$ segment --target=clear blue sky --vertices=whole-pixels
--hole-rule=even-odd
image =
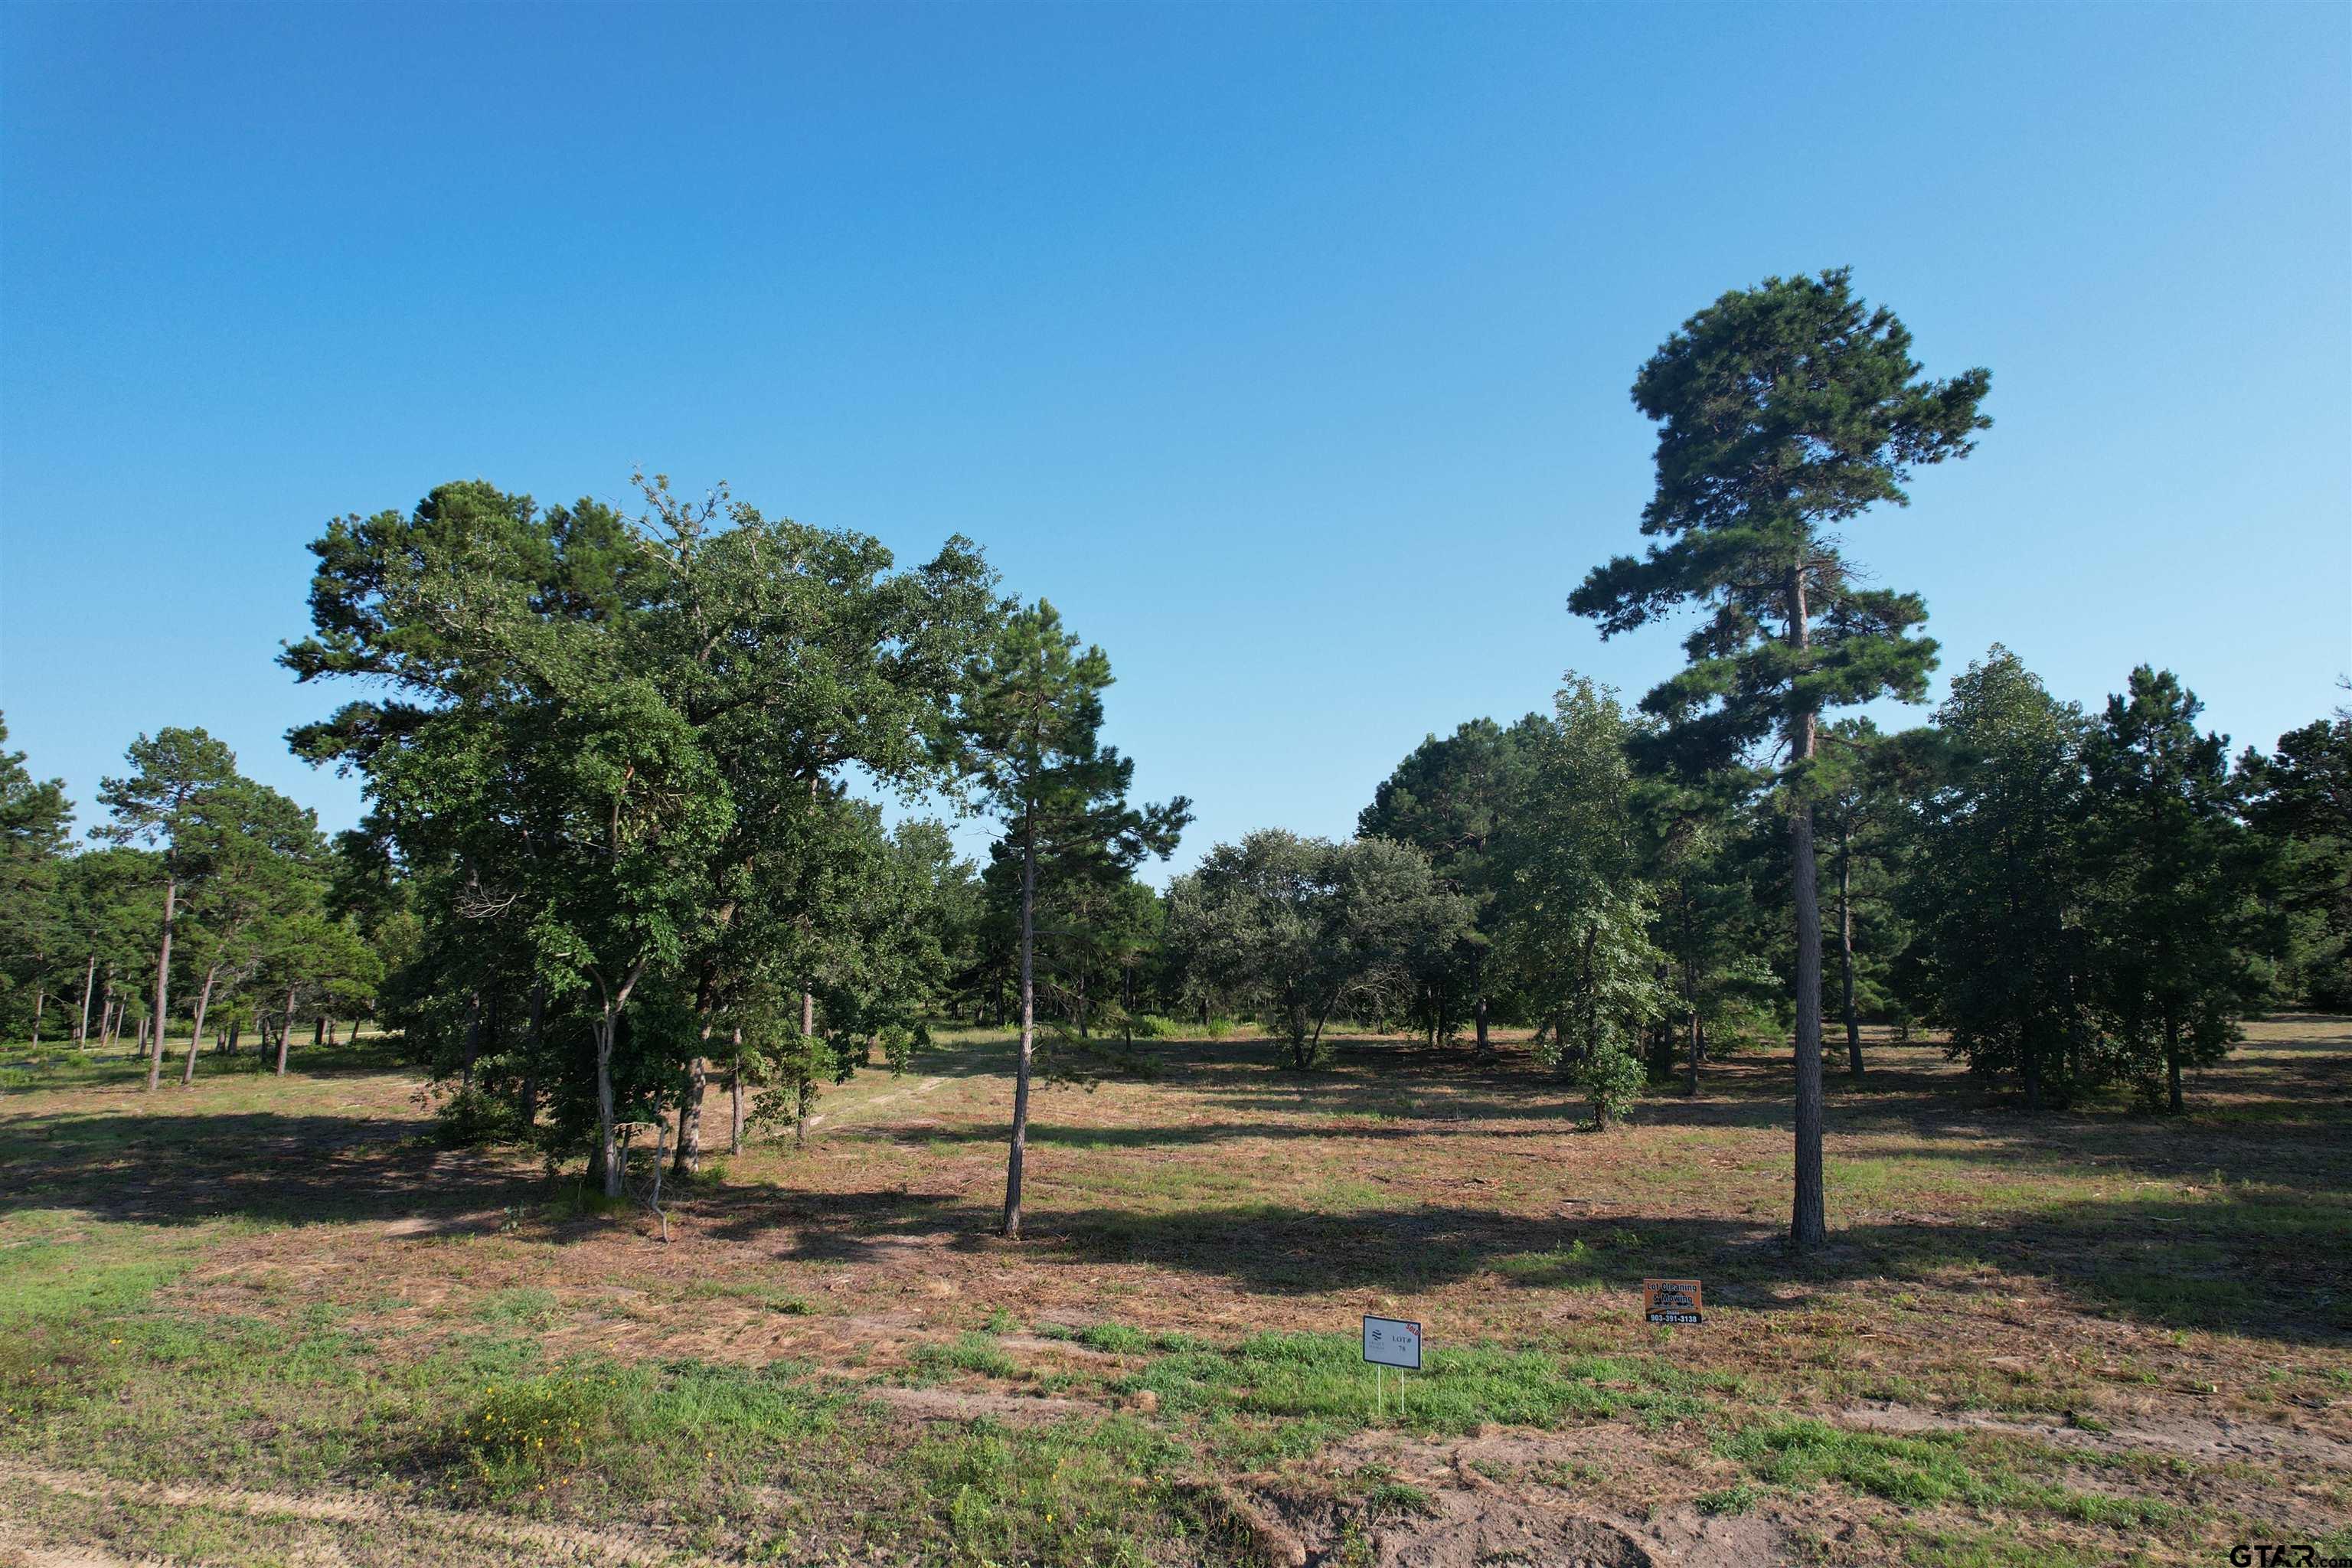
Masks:
[[[339,697],[295,687],[270,658],[306,626],[307,543],[331,514],[409,505],[437,480],[478,476],[548,499],[624,498],[632,464],[734,488],[769,510],[875,532],[911,561],[952,531],[982,541],[1014,592],[1048,596],[1114,660],[1110,728],[1150,798],[1189,793],[1201,818],[1180,860],[1259,825],[1344,835],[1381,776],[1427,731],[1539,707],[1570,667],[1639,693],[1676,660],[1670,629],[1601,643],[1563,600],[1591,563],[1635,544],[1653,437],[1626,397],[1634,369],[1681,319],[1727,288],[1841,262],[1907,320],[1931,372],[1990,365],[1997,425],[1972,460],[1921,475],[1910,510],[1864,520],[1850,542],[1887,584],[1924,592],[1951,671],[2000,639],[2066,696],[2095,703],[2143,659],[2176,668],[2242,744],[2326,713],[2352,652],[2352,7],[2327,5],[1397,7],[46,6],[0,9],[0,696],[16,746],[85,802],[137,731],[202,723],[336,827],[355,819],[357,787],[289,759],[280,735]]]

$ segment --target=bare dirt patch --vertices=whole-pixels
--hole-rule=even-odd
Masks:
[[[2352,1472],[2352,1443],[2325,1433],[2278,1424],[2187,1413],[2145,1416],[2128,1423],[2102,1420],[2095,1428],[2001,1417],[1980,1412],[1937,1412],[1886,1402],[1869,1402],[1838,1412],[1839,1423],[1861,1430],[1902,1434],[1938,1431],[1984,1431],[2030,1438],[2062,1447],[2072,1447],[2105,1452],[2154,1451],[2213,1462],[2239,1460],[2327,1467]]]
[[[72,1498],[119,1503],[130,1499],[174,1510],[193,1507],[258,1519],[286,1518],[392,1530],[416,1552],[412,1561],[481,1560],[515,1562],[517,1547],[527,1549],[530,1559],[562,1563],[634,1564],[657,1562],[678,1568],[719,1568],[719,1563],[652,1535],[583,1525],[545,1523],[507,1516],[476,1515],[367,1494],[312,1490],[299,1493],[231,1488],[186,1482],[142,1482],[83,1472],[0,1462],[0,1479]],[[71,1550],[29,1545],[16,1548],[34,1563],[72,1563]]]

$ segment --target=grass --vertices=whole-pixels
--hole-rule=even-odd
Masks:
[[[1212,1564],[1259,1550],[1219,1496],[1236,1488],[1341,1562],[1376,1562],[1381,1532],[1428,1517],[1473,1468],[1514,1497],[1630,1521],[1680,1508],[1710,1529],[1773,1529],[1790,1556],[1929,1563],[2215,1561],[2237,1540],[2340,1538],[2351,1521],[2352,1315],[2336,1263],[2352,1247],[2352,1027],[2282,1019],[2194,1086],[2186,1119],[2106,1107],[2035,1121],[1973,1088],[1929,1047],[1874,1047],[1871,1077],[1837,1084],[1831,1119],[1832,1248],[1798,1265],[1777,1247],[1786,1184],[1785,1065],[1748,1057],[1713,1068],[1701,1098],[1660,1097],[1605,1138],[1570,1131],[1583,1108],[1510,1044],[1491,1062],[1394,1041],[1342,1040],[1328,1069],[1278,1073],[1257,1039],[1139,1038],[1152,1072],[1042,1091],[1027,1244],[992,1238],[1003,1100],[998,1037],[953,1029],[908,1078],[866,1075],[828,1095],[811,1146],[761,1142],[678,1196],[667,1247],[635,1210],[605,1213],[519,1157],[436,1146],[414,1083],[378,1040],[297,1054],[288,1079],[206,1056],[194,1089],[144,1096],[139,1061],[56,1059],[0,1074],[0,1511],[53,1545],[215,1561],[499,1562],[603,1530],[663,1552],[749,1561]],[[1363,1311],[1423,1320],[1428,1363],[1375,1405],[1354,1330]],[[2299,1434],[2345,1449],[2148,1447],[2147,1430],[2220,1418],[2236,1434]],[[1644,1274],[1702,1276],[1708,1322],[1654,1330],[1634,1310]],[[350,1517],[240,1503],[241,1490],[355,1503]],[[1854,1405],[1892,1400],[1926,1429],[1862,1430]],[[49,1491],[10,1466],[101,1478],[98,1497]],[[166,1506],[138,1489],[165,1479],[201,1493]],[[1937,1429],[1959,1412],[1987,1413],[2009,1427]],[[922,1388],[919,1425],[888,1397]],[[557,1533],[508,1542],[509,1521]]]
[[[2182,1510],[2165,1502],[2091,1495],[2031,1480],[2012,1468],[2017,1445],[1955,1433],[1902,1436],[1840,1429],[1809,1417],[1759,1423],[1717,1441],[1718,1452],[1743,1464],[1760,1480],[1783,1489],[1802,1489],[1828,1481],[1916,1510],[1959,1501],[1976,1509],[2020,1509],[2119,1530],[2162,1529],[2177,1522]]]

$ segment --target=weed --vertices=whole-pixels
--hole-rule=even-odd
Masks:
[[[950,1369],[975,1372],[992,1377],[1009,1380],[1019,1376],[1018,1364],[997,1343],[992,1334],[980,1331],[967,1331],[950,1345],[926,1344],[917,1347],[909,1359],[919,1372],[935,1376]]]
[[[487,1387],[453,1434],[453,1447],[491,1492],[511,1491],[562,1471],[583,1469],[609,1445],[624,1438],[620,1388],[612,1376],[562,1373]]]
[[[1748,1512],[1760,1502],[1764,1495],[1762,1489],[1749,1482],[1743,1481],[1729,1488],[1705,1493],[1694,1500],[1701,1512],[1712,1515],[1731,1515]]]

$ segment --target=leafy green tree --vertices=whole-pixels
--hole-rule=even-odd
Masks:
[[[73,1035],[77,1042],[110,1043],[120,1016],[118,980],[130,978],[141,966],[160,921],[161,857],[150,851],[118,847],[89,850],[64,860],[61,868],[59,952],[79,960],[79,998]]]
[[[256,973],[269,956],[292,940],[292,928],[320,912],[325,893],[326,847],[317,828],[315,814],[273,789],[239,776],[203,793],[179,837],[178,852],[192,876],[182,916],[199,983],[181,1082],[192,1083],[203,1031],[216,991],[235,991]]]
[[[388,684],[392,700],[347,704],[332,720],[295,731],[298,751],[365,770],[373,834],[393,843],[427,885],[436,918],[515,926],[550,1002],[581,996],[593,1049],[597,1161],[607,1196],[622,1194],[615,1061],[625,1009],[648,974],[680,962],[705,914],[709,855],[731,826],[736,806],[702,740],[656,613],[672,589],[670,566],[610,509],[591,501],[547,510],[477,481],[437,488],[415,511],[336,521],[312,547],[320,563],[311,596],[314,633],[283,656],[300,679],[353,676]]]
[[[168,1021],[173,938],[180,895],[190,875],[201,875],[201,867],[188,863],[193,842],[204,837],[205,806],[215,793],[238,782],[235,756],[228,747],[199,728],[165,727],[151,737],[142,734],[126,751],[131,773],[102,780],[98,800],[113,815],[114,822],[91,829],[92,837],[119,845],[147,843],[158,846],[163,895],[154,972],[147,1090],[152,1093],[159,1086],[163,1037]]]
[[[1003,1235],[1020,1237],[1025,1135],[1034,1050],[1036,915],[1040,861],[1049,861],[1061,879],[1125,879],[1147,855],[1170,855],[1190,816],[1189,803],[1181,795],[1164,805],[1132,807],[1127,803],[1133,762],[1099,743],[1103,691],[1112,681],[1108,659],[1097,646],[1081,649],[1051,605],[1042,600],[1006,617],[962,700],[949,746],[1018,848],[1021,869],[1020,1029]]]
[[[60,871],[65,862],[72,814],[61,779],[37,780],[26,766],[26,753],[0,749],[0,983],[11,993],[31,992],[30,1026],[37,1045],[43,1003],[51,984],[50,968],[59,961],[67,934],[62,926]],[[0,993],[0,1017],[13,1025],[16,996]],[[8,731],[0,717],[0,748],[5,748]]]
[[[1458,944],[1436,975],[1430,1026],[1442,1034],[1453,994],[1466,994],[1479,1050],[1489,1047],[1490,1003],[1486,975],[1496,886],[1488,851],[1516,801],[1527,789],[1528,756],[1542,719],[1530,715],[1507,730],[1487,718],[1464,723],[1444,740],[1432,734],[1399,764],[1358,818],[1358,836],[1411,844],[1427,855],[1438,878],[1448,889],[1470,898],[1480,911],[1473,938]]]
[[[1339,1008],[1351,1005],[1377,1009],[1405,993],[1433,953],[1448,950],[1470,931],[1475,912],[1466,896],[1442,886],[1424,854],[1410,845],[1365,837],[1340,844],[1278,830],[1260,830],[1235,845],[1215,846],[1194,872],[1175,880],[1170,892],[1169,940],[1201,987],[1244,1005],[1284,1038],[1290,1068],[1305,1071],[1323,1060],[1323,1030]]]
[[[2338,1011],[2352,1010],[2352,711],[2340,711],[2333,720],[2315,721],[2282,735],[2269,758],[2250,748],[2240,764],[2248,819],[2271,846],[2277,886],[2273,896],[2287,926],[2284,983],[2306,1005]]]
[[[2099,1076],[2097,1027],[2088,985],[2092,942],[2084,898],[2093,869],[2084,837],[2090,804],[2084,772],[2086,724],[2078,708],[2054,700],[2015,655],[1998,646],[1958,679],[1936,717],[1944,749],[1939,775],[1919,802],[1916,847],[1901,898],[1916,935],[1906,961],[1926,1011],[1948,1030],[1948,1052],[1982,1075],[2015,1075],[2031,1110],[2068,1100]]]
[[[676,497],[665,478],[638,479],[648,507],[635,531],[664,569],[664,600],[652,622],[683,706],[737,810],[707,865],[705,914],[686,961],[707,1040],[731,997],[774,991],[773,965],[797,966],[801,1035],[835,1042],[844,1065],[864,1060],[846,1042],[906,1030],[912,1010],[934,998],[936,957],[922,942],[930,920],[907,913],[914,889],[870,810],[847,798],[849,776],[908,798],[950,781],[956,758],[934,743],[1002,608],[992,595],[996,578],[970,541],[951,537],[933,559],[905,571],[875,538],[768,517],[719,489],[698,503]],[[685,1169],[694,1165],[707,1065],[700,1051],[688,1066],[678,1151]],[[877,925],[872,912],[886,906],[907,916],[896,925]],[[734,929],[748,921],[761,928],[755,940]]]
[[[353,703],[295,737],[305,754],[364,770],[372,805],[365,833],[395,872],[418,933],[384,994],[413,1046],[467,1089],[480,1079],[509,1100],[508,1121],[562,1153],[587,1147],[610,1194],[619,1195],[618,1130],[677,1110],[681,1155],[692,1166],[713,1041],[727,1044],[752,998],[797,992],[800,1037],[845,1039],[874,1023],[888,963],[866,910],[888,854],[869,809],[846,796],[853,774],[906,793],[939,781],[946,765],[930,743],[994,607],[986,563],[961,539],[908,572],[874,539],[770,518],[720,490],[683,500],[656,476],[637,519],[590,501],[551,510],[478,483],[442,486],[410,513],[341,520],[318,542],[312,634],[285,657],[302,679],[353,676],[387,685],[388,700]]]
[[[1744,773],[1727,772],[1693,782],[1661,773],[1637,773],[1633,806],[1643,833],[1643,875],[1654,902],[1649,939],[1664,957],[1672,1002],[1654,1035],[1652,1076],[1665,1079],[1680,1057],[1686,1094],[1696,1095],[1703,1062],[1780,1032],[1769,998],[1787,990],[1766,954],[1776,933],[1750,874],[1755,827]]]
[[[311,906],[269,922],[257,931],[250,987],[264,1003],[278,1002],[274,1072],[282,1077],[288,1070],[292,1036],[299,1007],[306,1004],[332,1016],[356,1018],[373,1010],[386,967],[385,949],[366,937],[349,915],[338,916]]]
[[[2202,704],[2171,673],[2142,666],[2132,671],[2127,693],[2111,697],[2088,746],[2092,816],[2088,834],[2095,874],[2095,988],[2110,1035],[2129,1073],[2153,1100],[2160,1073],[2165,1100],[2176,1113],[2183,1108],[2182,1070],[2218,1062],[2240,1037],[2239,1020],[2266,991],[2265,931],[2258,900],[2259,847],[2234,812],[2239,787],[2231,772],[2226,737],[2196,729]]]
[[[1882,1016],[1899,1005],[1891,989],[1892,965],[1907,935],[1892,904],[1909,837],[1908,796],[1921,785],[1932,741],[1914,735],[1887,736],[1865,717],[1834,721],[1822,731],[1822,746],[1836,765],[1824,768],[1816,826],[1829,851],[1838,946],[1838,1008],[1845,1030],[1849,1075],[1859,1079],[1865,1071],[1859,1024],[1865,1010]]]
[[[1904,481],[1914,468],[1965,455],[1990,421],[1979,412],[1990,375],[1975,369],[1942,383],[1922,379],[1906,328],[1884,306],[1872,310],[1853,295],[1844,268],[1730,291],[1688,320],[1638,374],[1633,398],[1659,426],[1656,492],[1643,512],[1643,531],[1655,540],[1644,557],[1621,556],[1594,570],[1569,600],[1572,611],[1599,620],[1604,637],[1629,631],[1694,602],[1710,612],[1685,643],[1688,665],[1646,697],[1643,708],[1666,723],[1663,748],[1692,773],[1728,765],[1747,751],[1777,742],[1781,750],[1796,943],[1796,1174],[1790,1240],[1803,1249],[1827,1239],[1822,1172],[1821,946],[1812,812],[1822,786],[1818,731],[1823,711],[1890,695],[1918,701],[1936,655],[1933,642],[1915,634],[1927,614],[1917,595],[1863,586],[1835,532],[1876,502],[1905,503]]]
[[[1666,960],[1648,937],[1654,900],[1643,879],[1633,776],[1626,745],[1633,728],[1611,690],[1573,675],[1556,699],[1554,720],[1533,733],[1527,788],[1492,854],[1502,874],[1495,962],[1520,1010],[1539,1021],[1538,1058],[1573,1073],[1591,1089],[1598,1124],[1626,1109],[1627,1063],[1639,1082],[1641,1033],[1666,1005],[1660,979]]]

